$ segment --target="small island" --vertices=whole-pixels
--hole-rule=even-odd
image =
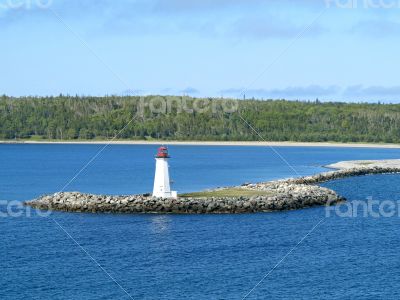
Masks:
[[[25,202],[25,205],[42,210],[54,210],[70,212],[109,213],[146,213],[169,214],[229,214],[284,211],[324,205],[334,205],[347,200],[330,189],[318,186],[319,183],[347,177],[373,174],[400,173],[400,160],[371,160],[369,161],[345,161],[326,166],[335,170],[314,175],[260,183],[247,183],[240,186],[223,188],[188,194],[182,194],[176,199],[152,197],[150,194],[121,196],[96,195],[73,192],[58,193],[41,197],[32,201]]]

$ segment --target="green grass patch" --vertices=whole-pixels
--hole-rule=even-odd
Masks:
[[[370,165],[376,163],[374,162],[359,162],[356,164],[363,165]]]
[[[198,192],[182,194],[178,195],[181,197],[204,198],[205,197],[237,197],[244,196],[242,197],[263,196],[267,196],[271,195],[271,192],[267,191],[260,191],[247,189],[235,188],[229,188],[225,189],[217,190]]]

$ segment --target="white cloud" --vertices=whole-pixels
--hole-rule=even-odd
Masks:
[[[342,88],[333,85],[329,86],[312,85],[303,87],[299,86],[295,87],[290,87],[278,89],[250,89],[245,91],[246,98],[254,97],[255,98],[274,99],[303,100],[313,100],[317,98],[322,99],[335,101],[378,102],[376,101],[398,103],[400,100],[400,86],[369,86],[355,85]],[[221,90],[220,93],[226,96],[237,98],[243,98],[243,89],[230,88],[232,89]]]
[[[240,98],[243,96],[243,91],[247,97],[279,98],[304,99],[331,96],[337,95],[341,88],[334,86],[323,87],[318,85],[310,85],[312,86],[300,87],[290,87],[279,89],[251,89],[247,90],[241,89],[234,89],[234,88],[222,90],[220,91],[222,94]]]

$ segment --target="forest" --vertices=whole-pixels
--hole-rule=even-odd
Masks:
[[[182,141],[194,140],[201,141],[261,141],[342,142],[369,142],[400,143],[400,105],[390,104],[347,103],[310,101],[262,100],[240,100],[217,98],[197,98],[170,96],[116,96],[94,97],[61,95],[54,97],[0,97],[0,140],[107,140],[111,139],[122,140],[152,140],[156,139]]]

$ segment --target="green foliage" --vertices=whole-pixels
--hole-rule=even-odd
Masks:
[[[119,139],[141,140],[150,139],[176,140],[255,141],[262,140],[241,118],[245,119],[266,141],[286,141],[319,142],[329,141],[342,142],[373,142],[400,143],[400,105],[327,103],[290,101],[281,100],[275,101],[240,100],[238,110],[232,113],[223,110],[225,99],[202,99],[186,98],[182,109],[182,97],[120,97],[116,96],[100,97],[74,97],[61,95],[57,97],[33,97],[15,98],[4,96],[0,97],[0,139],[90,140],[95,139],[112,139],[115,135]]]
[[[190,193],[178,195],[182,197],[190,198],[189,197],[195,198],[199,198],[222,197],[245,197],[266,196],[270,196],[272,195],[271,191],[265,191],[253,190],[242,188],[224,188],[224,189],[199,192]]]

